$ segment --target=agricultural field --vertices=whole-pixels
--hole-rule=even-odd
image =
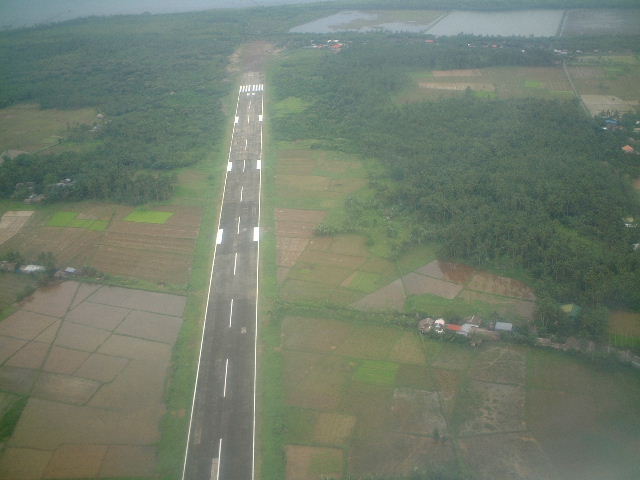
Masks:
[[[640,348],[640,313],[620,311],[612,311],[609,317],[609,342],[613,347],[624,348],[633,347]]]
[[[274,175],[267,180],[273,187],[273,205],[278,291],[282,298],[289,301],[328,302],[364,310],[390,310],[428,313],[432,315],[490,315],[496,312],[517,322],[526,322],[533,315],[535,295],[529,287],[513,279],[478,271],[466,265],[437,261],[434,246],[424,246],[412,249],[396,258],[385,243],[388,239],[375,235],[373,239],[357,234],[318,235],[316,229],[342,215],[344,202],[348,195],[366,188],[367,174],[361,159],[348,155],[310,147],[312,141],[278,143],[270,164],[275,164]]]
[[[636,56],[630,55],[584,55],[573,60],[568,68],[575,86],[589,110],[594,115],[608,111],[628,112],[637,110],[640,105],[640,62]]]
[[[54,206],[50,206],[37,210],[29,221],[19,232],[2,244],[0,252],[18,251],[26,258],[34,259],[42,252],[53,252],[58,267],[71,266],[77,268],[88,266],[108,275],[129,279],[141,279],[160,287],[171,286],[178,291],[183,291],[189,279],[196,241],[199,233],[202,211],[200,207],[173,205],[163,205],[160,209],[135,210],[131,207],[112,204],[89,202],[80,202]]]
[[[57,145],[64,135],[67,129],[78,124],[90,124],[96,120],[96,110],[92,108],[87,108],[71,110],[40,109],[37,105],[23,104],[0,109],[0,153],[10,150],[34,152]]]
[[[403,91],[396,95],[396,102],[403,103],[444,98],[464,94],[468,88],[476,96],[484,98],[511,98],[526,97],[549,98],[571,98],[572,94],[570,85],[561,67],[492,67],[490,68],[455,70],[439,70],[423,72],[416,72],[411,75],[411,85]]]
[[[165,413],[165,386],[173,348],[182,325],[186,299],[182,296],[67,281],[40,289],[23,301],[16,311],[0,322],[0,423],[3,432],[11,426],[12,431],[0,455],[0,477],[15,479],[64,478],[155,478],[158,466],[158,442],[160,438],[160,419]],[[8,412],[15,405],[21,411]]]
[[[637,434],[640,423],[637,404],[640,399],[640,381],[633,372],[597,366],[563,354],[499,344],[485,344],[479,349],[427,339],[411,330],[381,325],[377,326],[316,316],[284,315],[279,326],[281,342],[271,347],[281,356],[283,386],[281,438],[286,458],[286,480],[356,477],[371,475],[408,475],[417,470],[431,470],[458,463],[464,471],[474,472],[478,479],[581,479],[598,472],[600,478],[631,478],[637,467],[635,452],[640,446]]]

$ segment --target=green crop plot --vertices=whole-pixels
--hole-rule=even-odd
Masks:
[[[171,212],[154,211],[146,210],[136,210],[128,215],[124,220],[127,221],[141,223],[146,223],[163,224],[175,213]]]
[[[80,218],[78,212],[61,212],[56,212],[46,225],[56,227],[63,227],[82,228],[97,231],[103,231],[107,229],[109,222],[105,220],[88,219]]]
[[[373,360],[364,360],[357,369],[354,375],[354,379],[360,382],[378,385],[394,385],[396,374],[398,370],[398,364],[396,363]]]

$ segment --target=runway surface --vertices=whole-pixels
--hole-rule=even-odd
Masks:
[[[182,478],[186,480],[250,480],[254,478],[255,441],[255,398],[259,240],[263,97],[263,78],[260,73],[245,73],[239,90],[218,229],[214,239],[215,249],[195,390]]]

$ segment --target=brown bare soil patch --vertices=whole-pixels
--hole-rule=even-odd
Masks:
[[[77,376],[94,380],[105,383],[110,382],[117,376],[124,367],[128,364],[129,360],[125,358],[111,356],[95,353],[90,356],[76,372]]]
[[[63,322],[56,337],[55,344],[72,349],[92,352],[96,350],[106,339],[110,337],[110,332],[69,322]]]
[[[77,282],[72,282],[68,281],[41,288],[39,289],[20,306],[25,310],[55,317],[61,317],[65,315],[74,297],[79,285]]]
[[[488,382],[508,383],[513,384],[524,385],[526,380],[526,360],[525,353],[512,347],[492,346],[482,351],[476,358],[470,370],[470,374],[471,378]]]
[[[88,478],[95,477],[98,473],[101,464],[108,448],[103,445],[65,445],[56,449],[45,472],[46,478]]]
[[[356,422],[356,417],[337,413],[319,413],[314,429],[313,437],[316,442],[324,444],[343,445],[347,444]]]
[[[278,257],[277,261],[277,265],[287,267],[293,267],[300,255],[308,245],[309,241],[307,238],[286,237],[278,236],[277,239],[277,253]]]
[[[317,224],[323,221],[326,215],[326,211],[316,210],[286,209],[276,209],[275,216],[277,222],[290,222],[313,223]]]
[[[407,295],[419,295],[427,293],[449,299],[455,298],[462,289],[463,287],[460,285],[413,273],[410,273],[401,278]]]
[[[479,76],[483,75],[479,69],[458,69],[456,70],[435,70],[431,72],[434,77],[462,77]]]
[[[535,300],[535,296],[532,289],[524,283],[514,279],[495,275],[485,272],[479,272],[474,275],[467,287],[472,290],[476,290],[493,294],[530,300]]]
[[[132,309],[153,312],[173,316],[182,316],[186,301],[186,297],[176,295],[128,289],[119,287],[103,286],[94,295],[89,298],[91,302],[124,307]]]
[[[471,267],[463,264],[435,260],[415,271],[418,273],[454,283],[466,284],[469,280],[477,271]]]
[[[495,92],[495,87],[493,84],[489,83],[461,82],[419,82],[419,87],[427,89],[449,90],[458,91],[463,91],[468,88],[475,91],[482,91]]]
[[[4,362],[5,360],[13,355],[21,349],[26,343],[24,340],[8,337],[0,336],[0,362]]]
[[[309,250],[329,251],[333,241],[333,237],[327,236],[320,236],[322,237],[315,236],[310,239],[308,246]]]
[[[323,176],[301,175],[295,175],[279,174],[275,176],[276,188],[282,192],[302,191],[309,192],[320,192],[329,190],[331,183],[331,179]]]
[[[342,450],[334,448],[301,446],[297,445],[286,445],[285,449],[286,457],[286,480],[323,480],[338,479],[342,478],[343,453]]]
[[[287,404],[307,408],[322,410],[336,410],[342,399],[344,388],[352,374],[354,366],[350,365],[349,360],[338,356],[329,356],[321,354],[284,351],[284,362],[285,396]]]
[[[48,327],[56,322],[56,318],[22,310],[20,310],[0,322],[0,335],[22,339],[26,340],[30,340],[36,337]]]
[[[36,382],[32,394],[33,397],[56,401],[64,403],[71,403],[80,405],[86,403],[101,385],[99,383],[90,380],[69,376],[47,373],[41,373]]]
[[[92,265],[90,260],[104,232],[90,230],[78,228],[65,228],[42,226],[36,227],[27,225],[16,235],[5,243],[7,250],[18,250],[26,256],[36,257],[39,253],[46,251],[53,252],[58,264],[77,266]]]
[[[526,429],[525,418],[525,388],[520,386],[474,381],[472,381],[470,387],[470,395],[474,398],[473,405],[458,405],[458,408],[467,409],[465,413],[469,417],[459,428],[461,435],[472,435],[484,433],[490,433],[522,431]]]
[[[634,182],[633,184],[634,188],[640,190],[640,178],[637,178]]]
[[[447,429],[447,424],[441,412],[439,396],[438,392],[431,392],[409,388],[397,388],[394,392],[391,410],[393,415],[393,419],[394,429],[408,434],[431,435],[436,429],[442,434],[446,433]]]
[[[314,230],[318,224],[314,223],[288,222],[282,221],[276,223],[276,235],[279,237],[295,237],[308,239],[314,235]]]
[[[403,332],[399,339],[395,343],[389,354],[389,359],[395,362],[407,364],[425,365],[426,360],[424,351],[421,344],[421,340],[416,333],[408,332]]]
[[[191,264],[191,256],[169,252],[156,252],[147,250],[143,248],[127,249],[120,247],[101,245],[96,251],[91,264],[100,271],[114,275],[135,277],[153,281],[169,281],[178,285],[186,284]]]
[[[6,363],[7,366],[10,366],[22,368],[37,369],[41,367],[46,357],[49,350],[49,343],[39,342],[29,342],[9,359]]]
[[[281,171],[285,171],[293,175],[311,175],[316,168],[317,162],[310,158],[294,158],[280,157],[278,160],[278,169]]]
[[[29,219],[34,212],[32,211],[6,211],[0,219],[0,245],[18,233],[22,227],[26,224]]]
[[[58,332],[59,328],[61,324],[61,320],[57,320],[43,331],[42,333],[35,338],[36,341],[41,342],[49,343],[49,344],[53,343]]]
[[[108,449],[101,465],[99,477],[103,478],[132,477],[151,477],[155,474],[156,456],[156,447],[131,445],[124,446],[112,445]]]
[[[614,311],[609,315],[609,329],[611,332],[629,336],[640,337],[640,314],[634,312]]]
[[[101,285],[93,284],[81,283],[79,286],[71,306],[72,309],[74,309],[81,303],[97,290]]]
[[[159,342],[172,344],[176,341],[182,322],[181,318],[140,311],[134,311],[129,314],[125,320],[115,331],[117,333]]]
[[[66,374],[71,374],[77,370],[85,361],[89,357],[89,353],[81,351],[68,349],[56,346],[53,346],[49,354],[43,369],[45,371],[53,373]]]
[[[324,352],[328,353],[336,350],[337,346],[344,342],[352,327],[344,322],[320,318],[294,317],[289,316],[284,319],[282,324],[283,346],[288,349],[308,351]]]
[[[46,467],[50,460],[52,453],[47,451],[25,448],[7,448],[0,460],[0,477],[7,479],[40,479]]]
[[[464,438],[459,441],[462,456],[465,462],[478,476],[479,480],[509,479],[514,480],[550,480],[559,478],[552,469],[549,459],[544,453],[536,440],[527,434],[513,433],[514,434],[492,435],[490,442],[481,437]]]
[[[84,302],[75,308],[67,315],[66,320],[76,323],[106,330],[113,330],[123,321],[129,310],[124,308],[98,304],[88,302]]]
[[[623,100],[618,97],[610,95],[580,95],[583,101],[589,110],[591,114],[595,116],[604,111],[617,111],[622,113],[633,112],[640,103],[636,100],[632,101]]]
[[[386,286],[364,297],[353,304],[355,308],[363,310],[401,310],[404,306],[406,299],[406,297],[402,281],[399,279]]]
[[[31,369],[4,366],[0,368],[0,384],[3,390],[23,395],[28,395],[31,391],[38,375],[38,371]]]

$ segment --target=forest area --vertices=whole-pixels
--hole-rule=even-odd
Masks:
[[[68,125],[60,150],[50,155],[47,151],[5,159],[0,171],[0,197],[23,199],[26,191],[47,194],[47,201],[97,199],[133,204],[164,200],[170,197],[175,187],[175,169],[193,164],[206,156],[221,140],[225,126],[222,100],[232,88],[227,72],[228,58],[239,45],[265,30],[277,33],[285,29],[302,14],[302,20],[310,13],[291,7],[281,7],[240,13],[232,10],[166,15],[99,17],[69,21],[59,25],[47,25],[0,33],[0,57],[4,60],[0,73],[0,108],[21,104],[37,104],[44,109],[95,108],[105,118],[92,130],[91,125]],[[55,184],[68,177],[72,182],[63,188]],[[17,189],[15,184],[27,184]]]
[[[566,335],[578,331],[585,336],[599,339],[606,329],[602,307],[640,308],[640,256],[631,246],[638,241],[637,229],[625,228],[622,218],[639,216],[640,206],[630,181],[640,175],[640,164],[619,150],[625,132],[601,132],[595,120],[586,117],[575,100],[511,99],[481,99],[468,90],[462,97],[407,104],[395,104],[392,93],[404,87],[410,69],[454,69],[504,65],[545,66],[556,61],[544,41],[520,40],[500,49],[466,49],[465,38],[452,39],[433,47],[397,38],[393,41],[357,42],[339,55],[308,54],[282,63],[275,73],[277,100],[297,96],[310,107],[276,120],[274,131],[281,139],[314,138],[320,145],[376,159],[382,166],[369,178],[373,193],[352,196],[345,202],[346,221],[330,227],[330,231],[365,231],[387,221],[389,237],[397,237],[396,251],[425,242],[441,244],[440,257],[462,261],[477,267],[500,265],[524,271],[534,283],[538,297],[539,330]],[[586,307],[579,321],[573,321],[558,309],[561,303],[578,303]],[[629,46],[630,40],[618,39]]]

